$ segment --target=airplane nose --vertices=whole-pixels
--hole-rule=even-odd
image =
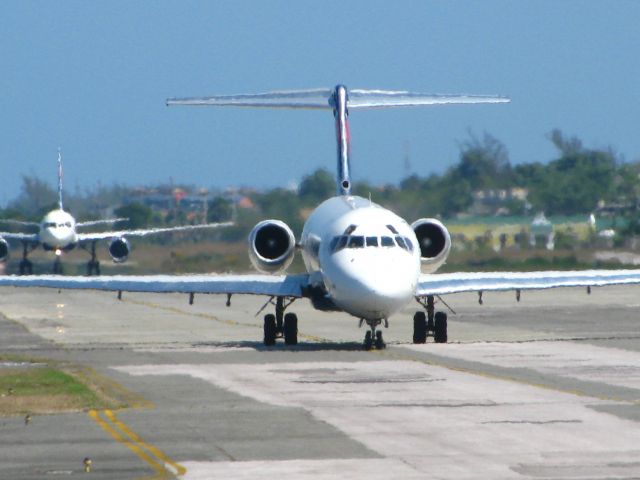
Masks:
[[[389,263],[375,262],[367,262],[357,266],[351,265],[341,270],[336,282],[334,295],[343,308],[353,314],[365,318],[387,318],[405,305],[411,298],[415,291],[415,280],[413,270],[409,264],[404,262]]]

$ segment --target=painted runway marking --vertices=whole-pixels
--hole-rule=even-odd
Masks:
[[[389,461],[388,466],[402,465],[416,475],[442,479],[479,478],[508,479],[522,478],[518,471],[546,467],[551,478],[571,465],[578,464],[602,473],[601,478],[636,474],[640,440],[640,428],[637,423],[594,410],[591,406],[608,404],[593,398],[578,396],[506,380],[478,375],[414,361],[383,360],[379,361],[253,364],[248,369],[246,364],[188,365],[145,365],[114,368],[132,375],[186,375],[203,380],[222,388],[267,404],[304,409],[320,421],[328,423]],[[215,462],[189,463],[204,473],[189,478],[215,477],[226,469],[241,467]],[[408,478],[407,472],[384,470],[370,478]],[[284,468],[275,462],[263,462],[264,468]],[[614,466],[610,458],[618,459]]]
[[[166,478],[167,475],[174,475],[183,476],[187,471],[185,467],[169,458],[166,454],[156,447],[144,441],[132,430],[123,422],[117,418],[114,412],[110,410],[105,410],[101,411],[91,410],[88,414],[93,420],[116,440],[126,446],[135,453],[138,457],[144,461],[162,478]]]

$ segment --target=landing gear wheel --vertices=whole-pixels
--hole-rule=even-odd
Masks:
[[[367,331],[365,335],[365,337],[363,345],[365,350],[371,350],[373,345],[372,336],[371,331]]]
[[[297,326],[298,320],[296,314],[292,313],[287,313],[284,317],[284,341],[286,345],[295,345],[298,343],[297,336],[298,331]]]
[[[95,275],[99,276],[100,274],[100,262],[96,260],[94,261],[92,260],[87,263],[87,274],[88,276],[92,276],[95,271]]]
[[[386,348],[386,344],[384,342],[382,334],[382,331],[377,331],[376,334],[375,346],[377,350],[382,350]]]
[[[443,312],[435,312],[434,333],[434,341],[437,343],[447,343],[448,338],[447,331],[447,314]]]
[[[275,315],[271,314],[266,314],[264,318],[264,346],[271,346],[275,345],[276,341],[276,322]]]
[[[33,267],[32,262],[26,259],[22,259],[19,265],[19,274],[22,275],[32,275],[33,273]]]
[[[56,258],[53,265],[53,274],[61,275],[63,272],[62,266],[60,261],[59,258]]]
[[[425,312],[419,311],[414,314],[413,322],[414,320],[413,343],[416,344],[423,344],[426,342],[427,334],[427,326],[426,317]]]

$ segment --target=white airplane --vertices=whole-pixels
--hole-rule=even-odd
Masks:
[[[14,224],[26,227],[38,228],[38,233],[24,233],[0,232],[0,262],[4,262],[9,256],[9,246],[7,240],[17,240],[21,242],[23,247],[23,256],[18,268],[21,275],[34,273],[31,261],[26,256],[40,245],[44,250],[55,252],[55,258],[53,269],[53,274],[62,274],[62,267],[60,258],[63,253],[78,247],[88,251],[91,257],[87,265],[87,275],[100,275],[100,265],[96,255],[96,244],[98,240],[109,240],[108,251],[114,262],[119,263],[126,261],[130,252],[130,246],[125,236],[144,236],[157,233],[221,227],[232,225],[232,222],[215,223],[174,227],[86,233],[78,232],[77,228],[108,224],[128,220],[124,218],[118,218],[80,222],[76,222],[75,218],[63,208],[63,191],[62,182],[63,174],[61,153],[58,151],[58,208],[47,213],[40,223],[19,221],[11,219],[1,219],[0,223]]]
[[[640,283],[640,270],[507,273],[509,272],[434,274],[445,261],[451,248],[451,238],[445,226],[436,219],[423,217],[410,224],[392,212],[366,199],[352,195],[349,162],[349,142],[348,112],[360,109],[426,105],[509,102],[505,97],[428,95],[407,92],[372,90],[348,90],[341,84],[332,89],[277,92],[252,95],[239,95],[167,100],[168,105],[232,106],[247,107],[306,108],[332,110],[335,118],[338,152],[337,195],[321,203],[308,218],[298,241],[290,228],[280,220],[265,220],[258,223],[249,234],[249,253],[252,263],[262,274],[248,275],[186,275],[114,276],[95,279],[84,277],[0,277],[0,285],[26,286],[117,291],[119,299],[122,291],[143,292],[188,292],[190,304],[197,293],[227,294],[227,305],[233,294],[269,295],[276,312],[264,315],[264,345],[271,346],[282,336],[286,345],[297,344],[297,315],[284,312],[298,298],[308,298],[317,310],[347,312],[369,326],[364,341],[365,349],[386,347],[379,325],[388,326],[388,319],[414,299],[423,307],[413,317],[413,343],[424,343],[429,335],[438,343],[447,342],[447,316],[445,312],[435,312],[435,298],[445,294],[469,291],[477,291],[481,302],[483,291],[514,290],[519,300],[521,290],[573,286],[591,286]],[[288,267],[297,249],[302,255],[308,273],[296,275],[274,274]]]

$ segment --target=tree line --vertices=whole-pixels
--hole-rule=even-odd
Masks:
[[[476,136],[470,133],[468,139],[461,143],[459,161],[442,173],[423,176],[416,174],[406,177],[398,184],[374,185],[364,182],[354,183],[354,193],[393,209],[409,221],[424,216],[437,216],[447,219],[467,212],[474,201],[474,191],[491,190],[527,189],[527,199],[509,199],[504,206],[513,216],[538,213],[568,215],[587,214],[594,211],[599,204],[616,205],[619,213],[627,216],[632,229],[637,230],[640,193],[640,161],[626,162],[612,149],[587,149],[578,138],[565,136],[560,130],[554,130],[547,136],[557,150],[557,157],[548,162],[512,164],[504,144],[490,134]],[[326,169],[319,169],[303,178],[297,190],[278,188],[262,191],[247,190],[241,194],[250,199],[253,208],[234,208],[237,199],[224,194],[215,195],[208,201],[207,221],[223,221],[235,216],[238,225],[222,233],[223,238],[233,241],[245,236],[249,228],[263,218],[278,218],[287,222],[297,234],[301,231],[306,213],[323,200],[335,194],[336,188],[334,174]],[[113,214],[131,219],[124,227],[130,228],[189,221],[181,212],[178,204],[169,216],[159,216],[150,207],[134,202],[122,205],[121,200],[129,190],[126,186],[97,186],[68,197],[64,205],[79,219],[99,218],[107,207],[116,207]],[[56,207],[57,194],[50,184],[32,176],[24,176],[20,194],[0,211],[0,218],[39,220],[45,212]]]

